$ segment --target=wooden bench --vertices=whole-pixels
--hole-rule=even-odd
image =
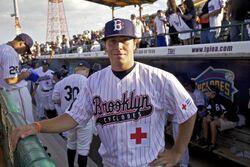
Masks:
[[[214,150],[212,152],[220,157],[222,157],[230,160],[244,166],[250,167],[250,130],[249,128],[245,128],[239,129],[240,128],[235,128],[230,130],[219,132],[217,139],[217,148]],[[205,147],[200,146],[197,142],[190,142],[190,145],[193,146],[199,147],[205,150]]]

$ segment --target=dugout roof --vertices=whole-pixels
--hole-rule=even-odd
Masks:
[[[85,0],[87,1],[100,4],[103,5],[104,5],[108,6],[112,8],[112,18],[114,18],[114,11],[115,7],[123,7],[131,5],[138,5],[139,7],[139,14],[141,19],[141,14],[142,10],[141,5],[144,4],[149,3],[153,3],[158,0]]]
[[[158,0],[86,0],[88,1],[104,5],[112,7],[123,7],[131,5],[139,5],[147,3],[153,3]]]

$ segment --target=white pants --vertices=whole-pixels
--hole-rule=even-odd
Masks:
[[[180,164],[177,166],[182,167],[188,167],[189,161],[189,152],[188,147],[183,154],[181,158]],[[176,140],[177,135],[179,131],[179,124],[174,122],[172,122],[172,126],[173,136],[174,140]]]
[[[52,100],[52,91],[54,90],[51,90],[47,92],[43,92],[40,87],[39,85],[36,90],[35,98],[36,102],[36,108],[38,116],[38,119],[44,117],[45,117],[44,109],[47,110],[54,110],[55,108],[55,106]]]
[[[77,150],[77,153],[84,156],[87,156],[89,152],[91,141],[92,143],[93,133],[94,120],[92,119],[91,118],[85,127],[83,127],[80,125],[79,125],[73,129],[72,129],[66,132],[68,132],[67,144],[67,148],[71,149],[72,150]]]
[[[109,163],[103,162],[103,166],[106,167],[117,167],[109,164]],[[139,166],[142,167],[151,167],[147,165],[142,165],[144,166]],[[153,166],[156,167],[165,167],[162,165],[160,166]]]
[[[34,97],[36,102],[36,106],[37,118],[38,120],[43,117],[45,117],[44,108],[43,102],[40,100],[42,97],[41,90],[38,88],[37,87]]]
[[[52,100],[52,94],[53,90],[47,91],[49,92],[44,92],[40,90],[41,91],[40,94],[41,92],[41,97],[40,101],[44,107],[45,110],[53,110],[55,109],[55,105],[53,101]]]
[[[24,119],[27,123],[30,123],[34,122],[33,110],[32,105],[32,99],[29,91],[27,87],[24,87],[20,88],[8,91],[10,95],[15,103],[19,112],[23,115]]]

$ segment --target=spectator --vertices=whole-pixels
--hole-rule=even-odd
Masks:
[[[149,27],[150,26],[145,26],[145,32],[143,33],[143,37],[140,44],[140,48],[146,48],[152,46],[152,36],[153,34]]]
[[[226,6],[224,8],[224,12],[222,21],[221,25],[222,23],[221,33],[220,31],[219,39],[217,40],[224,42],[229,42],[230,40],[230,28],[227,26],[231,24],[230,23],[228,16],[228,3],[226,3]]]
[[[62,41],[61,45],[62,49],[62,53],[69,53],[69,47],[70,49],[69,40],[65,35],[62,35]]]
[[[56,36],[55,47],[56,45],[55,52],[56,54],[60,54],[61,52],[61,42],[62,42],[60,37],[58,36]]]
[[[230,0],[229,3],[229,5],[228,14],[231,20],[231,24],[233,25],[238,24],[243,24],[246,19],[250,19],[249,18],[248,12],[250,11],[250,1],[248,0],[239,0],[241,1],[235,0]],[[247,29],[246,25],[237,25],[231,27],[230,36],[230,40],[233,41],[240,41],[241,39],[245,41],[250,39]],[[241,28],[243,28],[243,31],[241,31]],[[241,27],[242,26],[244,27]]]
[[[143,24],[140,19],[135,16],[135,14],[131,14],[131,20],[135,28],[135,36],[137,37],[136,42],[136,46],[139,48],[140,43],[142,38],[142,36],[144,32],[144,28]]]
[[[162,10],[158,10],[157,13],[157,14],[154,20],[154,31],[157,35],[157,43],[156,43],[158,47],[167,46],[166,39],[166,33],[168,33],[168,30],[166,25],[167,21],[165,16],[163,14]]]
[[[51,48],[49,42],[46,42],[45,47],[45,53],[48,54],[51,52]]]
[[[34,46],[35,50],[34,48],[32,55],[34,57],[39,57],[41,55],[41,51],[40,44],[36,41],[35,41]]]
[[[77,53],[80,54],[83,52],[83,47],[79,46],[78,48],[77,46]]]
[[[90,50],[91,52],[100,51],[101,51],[101,47],[99,42],[95,39],[92,43]]]
[[[178,32],[177,31],[173,25],[169,25],[169,30],[171,42],[171,45],[179,45],[180,43],[178,36]],[[168,0],[167,3],[168,8],[166,12],[166,16],[168,19],[170,15],[177,12],[177,8],[176,1],[174,0]]]
[[[194,28],[194,24],[196,16],[196,12],[194,6],[194,4],[192,0],[185,0],[182,5],[183,7],[178,13],[177,11],[177,15],[179,15],[183,20],[189,28],[193,30]],[[195,34],[189,34],[190,38],[183,40],[183,44],[186,45],[194,44],[193,43],[193,35]]]
[[[84,36],[83,38],[83,45],[82,43],[83,52],[88,52],[89,51],[88,48],[88,42],[86,38]]]
[[[236,126],[239,119],[236,112],[237,112],[237,106],[232,102],[219,94],[219,92],[220,92],[218,88],[214,86],[208,86],[206,92],[205,90],[205,94],[208,98],[208,102],[207,109],[208,114],[207,116],[203,118],[203,133],[204,137],[201,141],[200,145],[206,145],[208,150],[211,151],[216,148],[216,141],[218,130],[222,131],[225,130],[233,128]],[[211,135],[211,139],[209,142],[208,138],[209,130],[210,129]]]
[[[168,4],[167,2],[169,8],[172,9],[172,13],[170,14],[168,18],[170,26],[174,26],[175,29],[179,32],[190,30],[191,30],[188,26],[184,21],[181,16],[183,15],[183,12],[179,9],[177,13],[177,9],[176,6],[175,1],[171,0],[168,0]],[[190,43],[187,41],[191,41],[192,35],[191,37],[190,33],[179,33],[178,36],[179,39],[183,41],[184,41],[185,45],[186,44]]]
[[[209,19],[209,27],[211,28],[221,26],[221,22],[223,18],[223,8],[225,5],[224,0],[210,0],[203,6],[205,6],[206,8],[206,4],[207,4],[207,10],[205,9],[207,11],[208,9],[208,12],[203,14],[201,17],[201,19]],[[207,35],[207,40],[201,42],[204,43],[213,43],[217,42],[217,37],[218,39],[221,29],[219,28],[215,28],[217,29],[211,29],[208,31],[206,31]]]

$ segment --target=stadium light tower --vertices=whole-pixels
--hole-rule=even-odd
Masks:
[[[60,39],[64,34],[69,40],[69,35],[65,13],[63,2],[63,0],[48,0],[48,9],[47,22],[47,26],[46,41],[49,42],[56,41],[57,35]]]
[[[20,34],[21,32],[21,27],[19,17],[18,5],[17,0],[13,0],[14,9],[14,13],[10,15],[12,16],[10,17],[14,17],[15,19],[15,27],[16,35]]]

